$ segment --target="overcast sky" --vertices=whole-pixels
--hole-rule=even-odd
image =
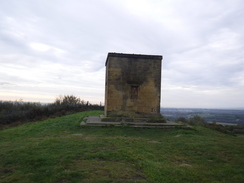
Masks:
[[[108,52],[128,53],[156,55],[163,55],[161,107],[186,107],[209,108],[244,108],[244,0],[88,0],[0,0],[0,100],[17,100],[47,102],[52,102],[60,95],[74,95],[92,103],[104,103],[105,77],[105,63]]]

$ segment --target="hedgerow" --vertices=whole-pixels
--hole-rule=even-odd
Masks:
[[[36,121],[39,120],[43,120],[49,118],[59,117],[64,115],[71,114],[84,111],[93,110],[103,110],[103,106],[97,104],[93,104],[89,103],[89,101],[86,102],[78,97],[71,95],[64,95],[66,96],[61,96],[57,98],[56,99],[53,103],[46,104],[42,104],[39,102],[25,102],[21,100],[19,101],[0,101],[0,128],[4,128],[6,126],[15,124],[19,123]]]
[[[193,116],[188,119],[187,119],[183,117],[180,117],[176,120],[178,121],[189,124],[193,126],[197,125],[206,127],[223,133],[232,135],[239,134],[244,134],[244,126],[238,125],[228,125],[220,124],[215,121],[211,122],[207,122],[204,118],[198,115],[194,115],[196,116]]]

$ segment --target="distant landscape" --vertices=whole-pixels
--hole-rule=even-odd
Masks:
[[[59,117],[64,115],[71,114],[83,111],[96,110],[103,110],[104,106],[96,104],[90,104],[89,101],[86,102],[78,97],[71,95],[61,96],[52,103],[48,104],[44,104],[32,102],[14,101],[0,101],[0,129],[11,125],[34,121],[43,120],[50,118]],[[192,108],[161,108],[161,113],[166,119],[176,121],[182,121],[178,118],[184,118],[187,120],[195,116],[199,116],[205,120],[205,122],[210,123],[214,122],[218,124],[227,125],[239,125],[244,126],[244,109],[214,109]]]
[[[184,117],[184,118],[188,119],[193,116],[198,115],[202,117],[208,122],[227,123],[240,125],[244,125],[244,110],[228,109],[211,109],[191,108],[161,108],[161,114],[166,118],[172,120],[176,120],[180,117]]]

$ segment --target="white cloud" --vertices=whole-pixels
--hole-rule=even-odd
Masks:
[[[120,0],[116,1],[106,0],[79,1],[73,0],[67,1],[34,1],[26,0],[20,1],[11,0],[1,1],[0,24],[0,95],[1,99],[17,99],[21,98],[28,100],[53,101],[59,94],[74,94],[84,99],[98,103],[104,99],[105,60],[108,52],[155,54],[163,55],[162,102],[162,107],[243,107],[244,102],[241,95],[244,90],[244,59],[243,30],[244,5],[241,0],[210,0],[202,1],[184,0],[180,1],[172,0],[156,0],[152,1],[146,0]]]

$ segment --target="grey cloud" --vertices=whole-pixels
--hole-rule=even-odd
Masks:
[[[14,85],[12,83],[8,82],[0,82],[0,85]]]
[[[62,84],[67,93],[73,89],[78,93],[86,89],[86,94],[96,86],[103,90],[104,64],[108,52],[118,52],[152,54],[159,54],[164,56],[163,63],[163,81],[174,88],[201,88],[195,92],[201,92],[202,88],[211,88],[218,90],[220,88],[234,88],[236,93],[243,89],[244,52],[243,35],[244,28],[242,21],[244,4],[239,0],[225,0],[220,2],[215,0],[197,1],[189,0],[164,2],[166,1],[146,1],[150,4],[145,11],[145,15],[141,12],[126,6],[133,2],[101,0],[85,1],[70,0],[69,2],[56,0],[52,1],[34,1],[29,0],[17,1],[1,1],[0,24],[0,49],[0,59],[1,65],[4,69],[27,74],[25,76],[1,73],[2,82],[25,84],[25,91],[30,85],[30,91],[34,92],[36,86],[45,93],[45,85],[53,96],[56,90],[50,86],[54,85],[58,90],[62,90]],[[175,91],[175,96],[182,92],[180,90]],[[96,93],[96,95],[102,98],[104,94]],[[17,66],[10,69],[9,63]],[[24,66],[21,70],[17,70],[18,66]],[[167,88],[162,87],[162,92],[167,91]],[[155,7],[155,12],[149,8]],[[36,72],[36,76],[29,78]],[[169,97],[174,96],[166,92]]]

